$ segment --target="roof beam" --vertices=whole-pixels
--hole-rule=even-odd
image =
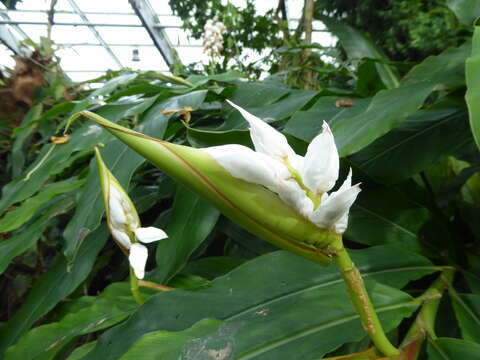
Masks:
[[[116,64],[121,68],[123,68],[123,66],[119,59],[117,57],[95,28],[95,26],[91,23],[87,17],[83,12],[77,5],[74,0],[68,0],[74,11],[76,13],[80,16],[83,21],[89,28],[99,42],[103,47],[109,54]]]
[[[30,55],[30,51],[25,47],[22,48],[20,45],[21,40],[12,32],[10,28],[7,24],[3,23],[4,24],[0,24],[0,41],[4,44],[17,55],[26,56],[28,57]],[[22,36],[25,41],[28,37],[19,26],[15,25],[11,26]],[[0,18],[7,22],[12,21],[6,12],[0,12]]]
[[[172,70],[175,63],[180,63],[180,60],[177,54],[169,40],[167,35],[162,26],[160,26],[159,21],[148,0],[128,0],[137,15],[148,32],[155,45],[161,54],[169,68]]]

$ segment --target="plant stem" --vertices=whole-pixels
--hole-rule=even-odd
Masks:
[[[140,294],[139,287],[138,279],[136,277],[133,268],[130,267],[130,286],[132,294],[133,297],[138,304],[142,305],[144,302]]]
[[[416,360],[420,353],[422,343],[427,335],[432,338],[436,338],[434,329],[435,321],[440,301],[444,291],[449,287],[453,280],[455,270],[450,268],[443,271],[442,273],[428,289],[423,294],[419,299],[424,302],[414,322],[408,331],[400,347],[402,355],[402,359],[407,360]]]
[[[399,350],[391,344],[384,331],[373,306],[360,273],[351,259],[343,244],[342,238],[332,244],[332,250],[334,250],[337,265],[347,286],[350,297],[355,309],[359,315],[364,329],[368,334],[378,351],[387,356],[395,356],[399,354]]]

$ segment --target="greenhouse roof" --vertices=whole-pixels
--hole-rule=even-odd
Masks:
[[[181,28],[182,20],[173,14],[167,0],[103,0],[99,1],[85,0],[58,0],[55,6],[54,22],[51,29],[51,38],[60,48],[57,53],[60,59],[62,67],[72,80],[79,81],[95,78],[110,70],[126,69],[168,71],[173,60],[172,49],[176,51],[182,63],[208,62],[208,57],[203,53],[202,40],[194,39],[187,30]],[[18,41],[30,39],[37,43],[41,36],[47,36],[49,1],[25,0],[17,3],[16,10],[7,10],[0,2],[0,66],[13,67],[12,50],[18,51]],[[325,31],[322,23],[314,22],[314,41],[325,46],[332,45],[333,40],[330,34]],[[293,26],[301,13],[304,0],[288,0],[288,9],[289,23]],[[261,14],[276,6],[275,2],[256,0],[256,10]],[[245,0],[230,1],[239,6],[245,6]],[[249,55],[254,60],[263,56],[253,52]]]

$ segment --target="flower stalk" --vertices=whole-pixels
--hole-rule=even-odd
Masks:
[[[135,301],[140,305],[141,305],[145,302],[141,296],[139,288],[139,281],[136,276],[133,268],[131,266],[130,269],[130,286],[132,295]]]
[[[387,356],[395,356],[399,354],[399,350],[391,344],[383,329],[365,286],[364,282],[358,269],[353,262],[343,244],[341,239],[331,244],[337,265],[344,280],[348,290],[352,303],[360,318],[363,328],[367,333],[378,351]]]
[[[454,277],[454,269],[449,268],[444,270],[441,274],[433,283],[422,295],[419,299],[424,302],[414,322],[407,333],[400,347],[402,360],[416,360],[419,356],[422,344],[427,336],[435,340],[436,337],[434,329],[437,312],[442,297],[445,290],[450,287]]]

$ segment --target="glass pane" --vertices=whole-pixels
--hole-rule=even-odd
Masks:
[[[105,41],[108,43],[117,44],[153,44],[148,33],[143,27],[124,27],[126,28],[118,27],[95,27]]]
[[[120,60],[125,67],[127,67],[138,70],[147,70],[168,71],[168,67],[160,53],[155,46],[150,46],[133,47],[127,46],[113,46],[111,47],[115,54]],[[133,57],[133,52],[134,48],[138,50],[138,57],[139,61],[132,61]]]
[[[109,14],[92,14],[88,13],[87,16],[88,20],[92,23],[101,24],[132,24],[141,25],[140,19],[135,15],[131,15],[127,14],[123,15],[115,14],[107,15]]]
[[[47,26],[45,25],[20,25],[20,27],[27,35],[27,36],[35,42],[39,42],[41,36],[46,37],[47,33]]]
[[[72,70],[97,71],[105,71],[109,69],[116,70],[118,69],[118,67],[112,58],[104,48],[100,46],[73,46],[58,51],[58,55],[60,59],[62,69],[68,72]]]
[[[12,69],[15,65],[15,62],[12,57],[13,53],[7,47],[0,43],[0,69],[8,68]]]
[[[52,28],[52,39],[55,43],[60,44],[67,43],[65,44],[80,43],[98,43],[98,41],[90,29],[86,26],[72,26],[54,25]]]

